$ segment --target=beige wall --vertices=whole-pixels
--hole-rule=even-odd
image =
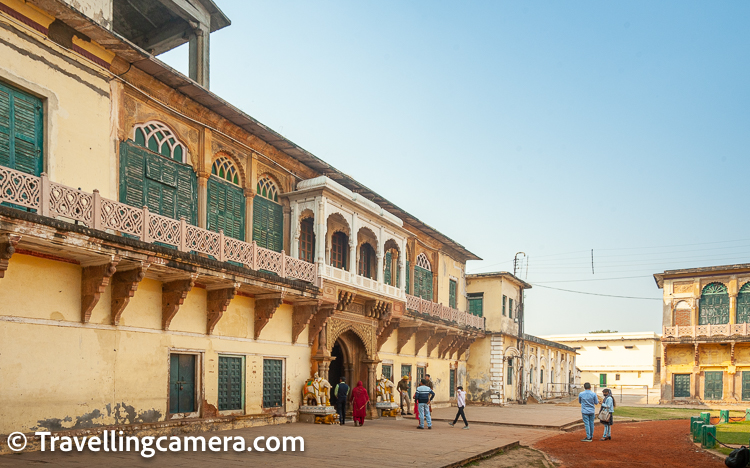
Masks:
[[[458,310],[466,311],[467,307],[465,293],[466,293],[465,278],[465,263],[462,263],[439,251],[439,255],[438,288],[437,302],[447,306],[449,305],[450,288],[449,283],[451,279],[455,279],[457,283],[457,294],[456,298]]]
[[[94,70],[86,60],[29,30],[23,36],[0,28],[0,39],[28,52],[24,55],[9,47],[0,44],[0,81],[41,98],[44,106],[44,169],[53,181],[89,192],[98,187],[103,197],[116,198],[114,148],[113,140],[110,136],[110,91],[108,75]],[[7,25],[9,20],[0,15],[0,22]]]
[[[494,277],[480,278],[471,278],[467,280],[467,292],[472,293],[483,292],[483,314],[486,320],[486,330],[493,332],[501,332],[513,335],[517,335],[518,331],[518,325],[514,319],[510,319],[508,315],[508,307],[506,299],[506,316],[502,315],[502,297],[512,298],[516,305],[520,297],[520,288],[513,283],[502,278]]]
[[[206,291],[197,287],[191,290],[168,331],[161,330],[161,283],[148,279],[143,280],[116,328],[110,325],[110,287],[106,289],[87,324],[80,324],[80,266],[16,253],[11,259],[8,272],[0,284],[0,370],[4,376],[0,391],[0,399],[3,403],[3,416],[0,420],[0,432],[77,428],[123,423],[164,421],[168,412],[169,353],[174,352],[196,353],[200,358],[202,381],[199,400],[217,407],[218,393],[218,358],[220,354],[245,356],[245,415],[262,413],[263,357],[281,357],[285,362],[286,412],[298,409],[303,381],[310,376],[310,349],[303,333],[301,344],[291,345],[291,306],[282,304],[264,330],[259,341],[252,341],[253,298],[239,296],[234,299],[212,336],[206,335]],[[18,294],[29,286],[34,285],[34,294]]]

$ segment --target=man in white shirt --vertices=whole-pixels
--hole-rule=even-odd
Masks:
[[[465,405],[465,400],[466,392],[464,391],[462,386],[458,386],[456,392],[456,396],[458,411],[454,420],[452,423],[448,423],[452,428],[458,420],[459,416],[462,418],[465,425],[462,429],[468,429],[469,427],[464,411]]]

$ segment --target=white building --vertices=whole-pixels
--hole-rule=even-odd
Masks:
[[[541,338],[570,346],[578,352],[576,363],[581,372],[581,381],[600,386],[645,386],[652,387],[660,383],[661,359],[661,348],[660,335],[652,332],[633,332],[629,333],[596,333],[561,335],[548,335]]]

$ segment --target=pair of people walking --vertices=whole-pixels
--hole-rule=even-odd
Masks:
[[[339,415],[340,425],[345,425],[346,421],[346,416],[347,404],[350,399],[352,406],[352,417],[355,427],[359,426],[363,426],[366,415],[367,406],[370,401],[368,391],[363,385],[362,381],[358,382],[356,387],[351,392],[351,398],[349,398],[350,388],[346,383],[344,377],[341,377],[339,383],[334,390],[334,394],[337,399],[337,411]]]
[[[581,440],[584,442],[593,442],[594,424],[596,413],[596,406],[599,405],[599,399],[595,392],[591,391],[591,384],[587,382],[584,385],[584,391],[579,394],[579,403],[581,404],[582,418],[585,426],[586,438]],[[611,440],[611,427],[613,423],[613,415],[616,404],[610,389],[603,389],[603,397],[599,414],[601,423],[604,425],[604,433],[601,441]]]

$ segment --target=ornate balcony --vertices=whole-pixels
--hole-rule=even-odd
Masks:
[[[351,273],[348,271],[324,264],[321,265],[322,271],[319,277],[332,280],[341,283],[398,300],[403,301],[405,294],[400,288],[383,283],[373,279]]]
[[[681,326],[663,327],[663,334],[662,338],[670,338],[674,339],[687,338],[695,339],[699,338],[718,337],[733,337],[737,336],[744,337],[750,336],[750,326],[746,323],[740,324],[705,325],[689,326]]]
[[[407,310],[433,317],[449,322],[452,322],[460,326],[467,326],[483,330],[485,329],[484,318],[455,309],[414,296],[406,294],[406,304]]]
[[[320,285],[315,264],[287,256],[284,252],[277,252],[257,246],[255,242],[249,243],[225,236],[221,231],[217,233],[188,224],[183,219],[177,220],[149,212],[147,207],[137,208],[101,197],[98,192],[88,193],[50,181],[44,173],[39,177],[0,166],[0,201],[36,210],[39,215],[78,222],[97,230],[108,230],[135,237],[145,242],[157,242],[175,247],[182,252],[197,252],[212,256],[217,260],[235,262],[253,270],[263,270],[275,273],[283,278],[296,279]]]

